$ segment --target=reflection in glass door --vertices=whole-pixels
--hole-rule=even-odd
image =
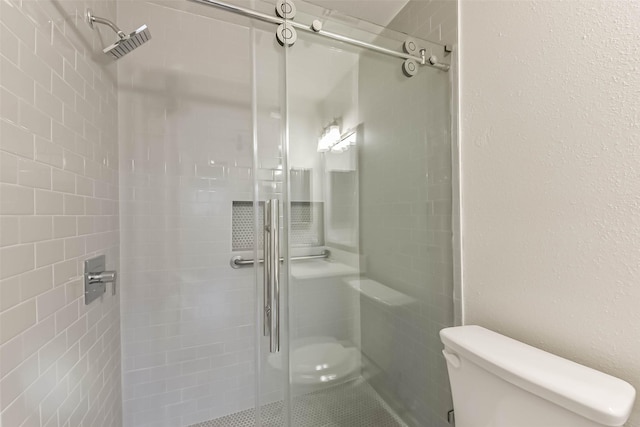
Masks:
[[[290,191],[289,250],[289,383],[291,394],[291,426],[405,426],[446,425],[446,414],[451,408],[445,366],[439,351],[438,330],[453,323],[452,298],[450,289],[446,216],[450,215],[449,176],[445,162],[450,158],[449,80],[446,72],[425,67],[409,79],[395,58],[299,32],[297,44],[287,50],[287,93]],[[377,37],[375,43],[397,48],[399,42]],[[298,255],[331,254],[326,258],[295,260]],[[442,48],[426,42],[416,42],[433,52]],[[308,241],[296,241],[293,236],[312,236]],[[357,34],[369,42],[371,34]]]

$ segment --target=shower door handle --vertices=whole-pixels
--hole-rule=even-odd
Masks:
[[[271,202],[270,200],[266,200],[263,205],[263,260],[264,258],[263,267],[263,336],[270,336],[270,320],[271,316],[269,304],[270,304],[270,292],[271,288],[270,284],[272,261],[269,233],[270,225],[270,208]]]
[[[280,288],[279,284],[280,268],[279,216],[279,199],[271,199],[264,202],[264,240],[263,244],[264,256],[264,335],[270,337],[270,352],[274,353],[279,352],[280,344]]]

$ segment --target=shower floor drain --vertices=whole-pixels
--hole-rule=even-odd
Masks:
[[[406,425],[393,411],[366,381],[359,380],[336,387],[300,396],[294,399],[291,425],[297,427],[406,427]],[[253,427],[255,423],[254,408],[190,426],[193,427]],[[277,402],[261,407],[262,427],[280,427],[284,425],[283,416],[283,402]]]

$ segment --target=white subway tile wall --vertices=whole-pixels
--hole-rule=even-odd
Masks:
[[[100,52],[103,40],[111,40],[113,33],[92,31],[83,20],[85,7],[91,7],[98,14],[114,19],[116,11],[116,1],[8,0],[0,2],[0,424],[7,427],[30,426],[120,426],[122,417],[121,400],[119,296],[106,295],[88,306],[84,305],[82,273],[84,259],[100,254],[107,254],[108,269],[119,269],[117,99],[115,66],[101,61]]]

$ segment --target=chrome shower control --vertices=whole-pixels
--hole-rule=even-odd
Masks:
[[[116,287],[117,271],[105,271],[106,265],[106,259],[104,254],[99,256],[85,261],[84,285],[85,305],[89,304],[94,300],[102,296],[106,291],[106,283],[112,283],[112,295],[116,295]]]
[[[106,271],[98,273],[87,273],[87,280],[91,283],[97,283],[102,282],[107,283],[111,283],[116,282],[117,272],[113,271]]]

